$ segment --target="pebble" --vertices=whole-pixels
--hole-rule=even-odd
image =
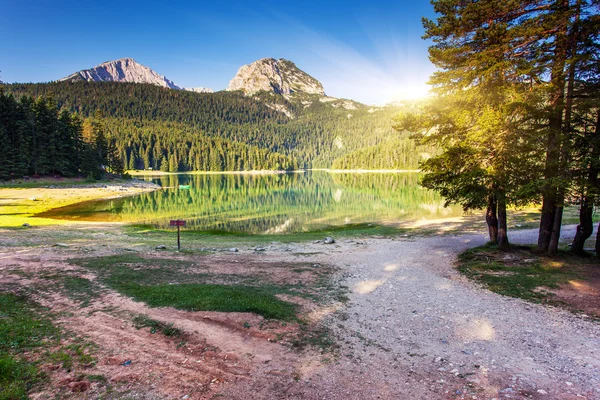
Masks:
[[[167,246],[165,245],[159,245],[154,248],[158,250],[163,250],[167,249]]]
[[[232,248],[228,250],[231,252],[235,252],[233,253],[238,252],[238,249],[236,248]]]
[[[23,222],[22,227],[31,227],[31,225],[27,223],[24,223]]]
[[[62,243],[57,243],[53,246],[58,247],[69,247],[68,244]]]
[[[325,244],[334,244],[335,242],[335,240],[331,237],[326,237],[323,242]]]

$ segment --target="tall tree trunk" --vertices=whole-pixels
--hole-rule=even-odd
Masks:
[[[495,195],[490,195],[488,198],[488,205],[486,213],[486,220],[488,227],[489,234],[489,238],[490,242],[497,243],[498,237],[498,228],[497,205],[497,200]]]
[[[498,248],[501,250],[506,250],[509,248],[509,244],[507,232],[507,221],[506,200],[506,196],[504,190],[500,190],[497,197],[498,213],[498,239],[497,237]]]
[[[596,238],[595,251],[597,257],[600,257],[600,222],[598,225]]]
[[[580,208],[579,223],[573,243],[572,241],[571,251],[579,255],[584,254],[584,247],[585,241],[593,234],[593,200],[590,200],[586,195],[582,201]]]
[[[550,255],[556,255],[558,252],[558,248],[560,240],[561,227],[564,208],[562,204],[556,206],[551,236],[549,246],[547,252]],[[561,194],[561,203],[562,201],[562,192]]]
[[[560,225],[560,221],[556,221],[558,217],[562,218],[562,214],[557,215],[557,207],[561,206],[559,199],[559,187],[556,182],[560,175],[560,162],[563,126],[563,116],[565,105],[565,69],[567,56],[568,39],[567,35],[569,19],[567,15],[569,0],[557,0],[556,4],[564,13],[561,26],[555,37],[556,46],[551,71],[551,80],[552,92],[550,102],[550,111],[546,144],[546,155],[544,175],[545,183],[543,190],[542,212],[538,240],[538,252],[548,252],[552,239],[552,234],[556,224]]]

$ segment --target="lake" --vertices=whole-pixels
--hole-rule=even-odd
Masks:
[[[130,197],[82,203],[54,210],[43,215],[52,218],[85,221],[149,224],[161,228],[167,228],[171,219],[183,219],[187,221],[187,229],[214,231],[257,233],[293,233],[349,224],[373,224],[395,226],[403,222],[425,219],[437,219],[463,215],[460,207],[444,208],[442,197],[418,185],[418,173],[332,173],[320,171],[299,173],[279,174],[186,174],[141,177],[161,185],[163,189]],[[180,185],[189,185],[189,189],[180,188]]]

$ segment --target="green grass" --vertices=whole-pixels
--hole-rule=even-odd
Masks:
[[[20,353],[34,349],[56,339],[59,333],[49,320],[41,315],[40,311],[22,297],[7,293],[0,293],[0,400],[17,399],[24,399],[28,390],[40,379],[41,375],[35,366],[20,359]]]
[[[496,246],[488,244],[483,246],[468,250],[460,254],[458,270],[468,277],[484,284],[492,291],[507,296],[516,297],[535,302],[552,302],[551,295],[543,289],[559,288],[560,284],[576,277],[572,269],[562,268],[563,263],[545,260],[534,254],[530,248],[525,247],[513,246],[509,252],[499,252]]]
[[[172,323],[168,324],[152,319],[145,315],[137,315],[133,318],[134,326],[138,329],[149,327],[151,333],[161,332],[164,335],[168,337],[176,337],[182,335],[182,331],[174,327]]]
[[[37,368],[24,362],[19,361],[4,353],[0,352],[0,400],[6,400],[27,399],[27,391],[31,386],[37,380],[38,372]]]
[[[63,288],[68,297],[80,303],[81,307],[86,307],[89,305],[90,301],[99,296],[99,288],[88,279],[74,276],[67,276],[62,281]]]
[[[296,307],[289,303],[279,300],[272,294],[257,288],[246,286],[234,286],[203,284],[158,285],[144,286],[133,283],[123,283],[115,286],[118,291],[139,301],[143,301],[152,307],[171,307],[191,311],[198,311],[247,312],[255,313],[268,318],[284,320],[292,320],[296,318]]]
[[[186,269],[194,264],[184,261],[153,258],[146,259],[134,254],[122,254],[124,255],[78,259],[70,261],[82,266],[93,269],[98,273],[100,279],[111,288],[125,295],[146,303],[152,307],[171,307],[192,311],[252,312],[271,319],[292,320],[296,318],[296,308],[293,304],[277,299],[276,293],[289,293],[291,288],[274,285],[250,286],[252,285],[206,283],[216,277],[198,273],[187,273]],[[257,282],[257,277],[245,277],[246,282]],[[236,279],[236,277],[227,276],[227,279]]]
[[[255,234],[239,232],[231,232],[210,230],[200,231],[186,230],[182,231],[182,248],[199,247],[213,247],[226,248],[246,245],[250,246],[274,242],[287,243],[306,241],[321,240],[328,236],[348,238],[354,238],[374,236],[395,236],[407,233],[407,229],[364,223],[359,224],[349,224],[318,229],[305,232],[298,232],[286,234]],[[128,235],[147,239],[158,240],[168,243],[176,243],[176,233],[172,230],[156,228],[150,225],[130,225],[124,228]]]

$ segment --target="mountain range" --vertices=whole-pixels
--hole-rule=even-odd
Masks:
[[[226,90],[210,93],[204,88],[186,89],[129,57],[104,63],[92,68],[76,72],[58,81],[48,83],[3,85],[6,93],[25,97],[25,109],[34,101],[43,102],[50,98],[58,108],[74,113],[85,119],[88,132],[95,118],[101,117],[109,139],[114,145],[127,168],[173,171],[222,171],[226,170],[331,168],[348,169],[416,169],[420,160],[436,152],[435,148],[416,143],[407,132],[400,133],[393,130],[394,118],[403,108],[416,106],[411,104],[381,107],[373,107],[350,100],[327,96],[321,83],[288,60],[267,58],[242,66],[231,80]]]
[[[227,91],[241,91],[247,95],[253,95],[261,91],[271,92],[282,95],[290,95],[299,93],[325,95],[322,84],[316,79],[300,69],[293,62],[284,59],[264,58],[247,65],[242,66],[227,87]],[[92,68],[81,70],[61,79],[61,81],[114,82],[146,83],[177,90],[184,90],[201,93],[212,93],[211,89],[202,87],[196,88],[183,88],[164,76],[130,58],[124,58],[105,62]]]

